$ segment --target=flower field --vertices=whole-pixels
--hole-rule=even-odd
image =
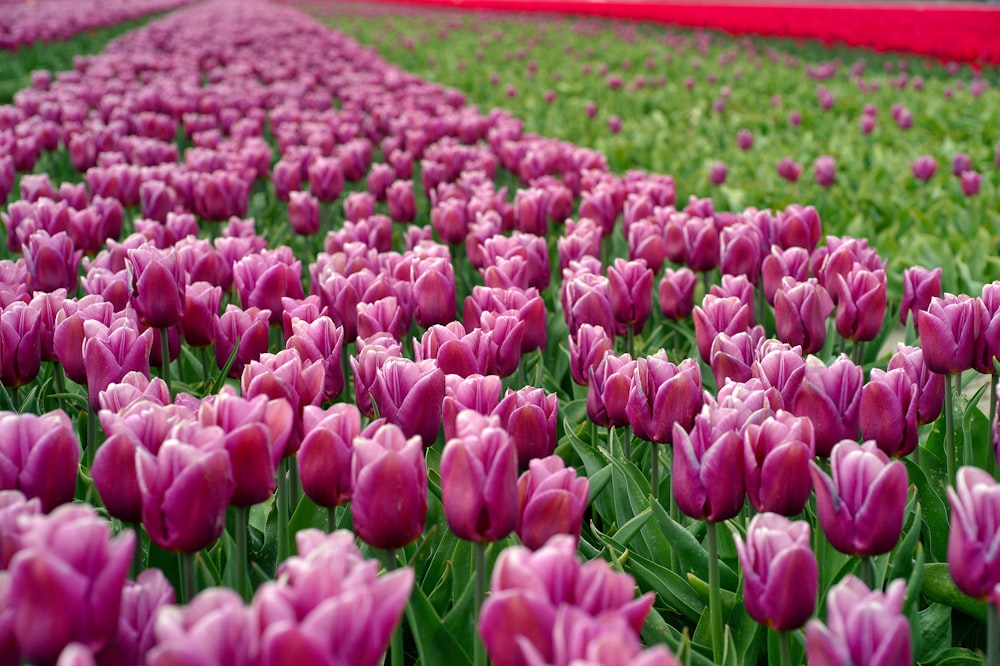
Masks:
[[[0,109],[0,664],[556,664],[1000,664],[1000,489],[994,440],[1000,328],[999,234],[1000,94],[986,55],[969,65],[628,22],[310,2],[296,6],[217,0],[142,19],[182,3],[150,2],[128,14],[90,12],[86,26],[37,0],[64,23],[42,37],[61,40],[40,49],[26,9],[0,61],[15,80]]]

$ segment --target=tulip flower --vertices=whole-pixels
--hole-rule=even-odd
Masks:
[[[310,193],[321,201],[327,203],[335,201],[340,195],[344,188],[344,176],[340,160],[334,157],[323,157],[313,161],[308,170],[308,180]]]
[[[348,195],[344,200],[344,210],[345,220],[355,222],[371,217],[374,213],[375,201],[375,197],[367,192],[355,192]]]
[[[405,223],[412,222],[416,216],[416,205],[413,190],[413,182],[409,180],[395,180],[388,188],[386,193],[390,216],[395,221]]]
[[[48,516],[30,516],[22,534],[22,548],[13,556],[6,574],[5,607],[14,609],[13,635],[24,659],[37,664],[55,663],[61,651],[73,641],[98,653],[113,640],[118,626],[122,594],[136,541],[134,532],[128,531],[111,540],[111,526],[89,506],[75,504],[61,507]]]
[[[818,567],[816,557],[810,546],[810,527],[807,521],[793,521],[774,513],[761,513],[753,517],[748,527],[745,541],[737,535],[734,539],[744,575],[744,589],[743,600],[748,614],[757,622],[781,632],[790,631],[802,627],[814,612],[818,590]]]
[[[463,242],[466,238],[469,223],[466,202],[459,199],[445,199],[432,207],[430,213],[432,227],[437,233],[442,242],[453,245]]]
[[[709,175],[709,180],[712,185],[717,186],[721,185],[725,183],[728,171],[727,166],[725,162],[718,161],[713,163],[710,168]]]
[[[614,318],[621,324],[628,326],[633,333],[640,332],[651,313],[652,307],[653,271],[646,267],[645,260],[627,261],[617,258],[614,265],[608,268],[608,292]]]
[[[811,492],[811,483],[809,477],[809,462],[814,456],[814,435],[813,424],[808,418],[795,416],[785,411],[779,411],[772,417],[768,417],[762,423],[746,425],[743,437],[744,449],[744,475],[748,498],[758,512],[772,512],[786,516],[794,516],[803,510]]]
[[[421,261],[417,268],[413,283],[414,318],[419,326],[426,328],[434,324],[445,324],[454,320],[456,308],[455,274],[453,264],[443,259]]]
[[[199,594],[185,606],[168,606],[160,612],[154,626],[156,644],[146,656],[146,662],[151,666],[166,666],[197,661],[208,666],[223,666],[227,664],[252,664],[259,658],[260,628],[256,619],[237,593],[227,588],[211,588]]]
[[[463,377],[449,373],[446,377],[445,395],[442,405],[442,418],[445,441],[453,439],[456,435],[456,419],[459,413],[466,409],[472,409],[483,415],[490,415],[499,403],[502,387],[500,377],[493,375],[472,374]]]
[[[764,243],[761,233],[754,225],[747,223],[741,223],[724,228],[720,234],[720,268],[723,278],[737,276],[746,278],[752,286],[757,283],[761,271],[762,251]]]
[[[324,370],[324,379],[322,397],[324,401],[333,400],[343,392],[345,385],[345,380],[341,358],[343,342],[343,328],[335,325],[332,319],[323,315],[310,322],[292,317],[291,324],[293,335],[287,338],[286,349],[296,349],[304,361],[320,361]]]
[[[451,529],[459,538],[475,542],[493,542],[505,537],[514,530],[517,522],[517,452],[511,439],[496,417],[486,417],[473,410],[464,410],[456,419],[456,437],[446,444],[441,460],[441,477],[442,499],[446,518]]]
[[[852,440],[843,440],[834,447],[831,456],[831,477],[811,462],[812,480],[816,492],[818,516],[824,532],[833,547],[846,554],[869,557],[889,552],[898,542],[903,525],[908,485],[906,469],[901,461],[892,461],[871,441],[860,444]]]
[[[268,327],[271,316],[270,311],[252,307],[243,310],[230,303],[223,314],[215,319],[214,324],[215,339],[214,344],[216,362],[219,369],[223,368],[235,349],[236,353],[228,374],[229,378],[239,378],[242,374],[245,366],[267,352],[269,341]]]
[[[710,218],[690,217],[685,222],[682,229],[685,262],[690,269],[697,272],[709,271],[719,266],[720,254],[720,243],[718,230],[716,229],[714,220]]]
[[[962,192],[965,196],[970,197],[978,195],[980,190],[982,180],[982,176],[978,171],[968,170],[961,173],[960,179]]]
[[[942,297],[942,288],[941,283],[942,271],[940,267],[930,270],[919,266],[915,266],[903,270],[903,297],[900,306],[900,321],[905,325],[912,315],[915,325],[918,311],[926,310],[933,297]]]
[[[270,311],[270,324],[275,325],[281,322],[283,309],[281,301],[282,296],[297,299],[305,298],[301,281],[301,262],[291,256],[290,251],[273,250],[258,254],[251,254],[236,262],[233,267],[234,285],[240,297],[240,302],[244,308],[256,307]]]
[[[739,148],[744,151],[752,149],[754,137],[751,131],[744,129],[740,129],[737,134],[737,143]]]
[[[676,320],[684,319],[692,313],[694,306],[694,292],[697,282],[697,277],[694,272],[687,268],[675,269],[666,269],[658,287],[659,302],[661,311],[665,317]]]
[[[884,320],[887,304],[886,284],[884,271],[878,270],[873,272],[860,268],[844,276],[837,274],[834,288],[837,293],[837,308],[835,323],[837,331],[843,338],[857,342],[874,340],[880,331]]]
[[[215,448],[200,448],[178,440],[168,439],[155,456],[144,448],[137,449],[136,458],[139,485],[142,495],[142,519],[152,541],[161,548],[184,553],[193,553],[212,544],[221,534],[225,526],[225,512],[235,487],[230,457],[221,444],[223,433],[218,429],[219,446]]]
[[[603,359],[606,352],[612,349],[612,341],[605,329],[585,323],[580,328],[576,335],[569,338],[570,364],[571,377],[576,384],[583,386],[588,386],[591,372],[596,369]]]
[[[686,431],[690,428],[702,404],[701,375],[699,367],[693,359],[686,359],[677,365],[668,362],[662,349],[657,355],[638,359],[632,381],[625,410],[634,434],[639,438],[658,443],[672,443],[676,424]]]
[[[902,456],[913,452],[918,444],[918,402],[919,388],[903,368],[885,371],[876,368],[871,371],[870,381],[862,388],[859,420],[863,440],[874,440],[879,448],[889,456]]]
[[[27,499],[21,491],[11,490],[2,490],[0,494],[0,570],[7,571],[12,556],[23,548],[23,534],[31,523],[26,518],[30,516],[36,516],[42,512],[40,499],[36,498]]]
[[[917,328],[919,332],[925,361],[930,370],[939,374],[956,374],[972,367],[975,348],[975,340],[979,337],[983,319],[981,310],[982,304],[965,295],[955,296],[947,295],[943,298],[932,298],[926,310],[917,311]]]
[[[805,282],[796,283],[792,278],[784,278],[774,297],[775,317],[777,331],[779,339],[793,345],[801,346],[805,354],[814,353],[823,347],[826,337],[826,319],[833,310],[834,305],[829,293],[812,278]]]
[[[159,569],[151,568],[139,573],[134,581],[127,581],[122,591],[120,613],[117,631],[112,642],[100,655],[101,663],[125,665],[143,662],[147,654],[157,643],[154,629],[160,610],[174,602],[174,591],[166,577]]]
[[[1000,555],[994,545],[997,533],[991,520],[1000,506],[1000,486],[988,472],[972,467],[961,467],[957,474],[954,487],[947,487],[947,494],[952,510],[951,526],[949,535],[948,560],[951,575],[960,591],[974,598],[985,600],[995,593],[994,588],[1000,581]]]
[[[777,246],[772,246],[770,254],[763,259],[761,263],[762,282],[764,289],[764,294],[769,304],[774,305],[776,292],[781,288],[782,282],[786,277],[791,278],[796,283],[804,282],[808,279],[810,255],[806,249],[793,246],[783,250]]]
[[[135,371],[149,377],[149,355],[152,344],[152,328],[140,334],[137,326],[124,317],[114,320],[109,327],[96,320],[84,320],[84,333],[83,354],[87,380],[89,400],[90,404],[95,411],[99,408],[99,394],[111,384],[121,381],[127,373]]]
[[[836,164],[835,159],[831,156],[821,156],[816,158],[813,165],[814,174],[816,182],[822,187],[827,188],[831,187],[836,181]]]
[[[589,496],[589,480],[583,476],[578,477],[575,469],[566,467],[562,459],[555,455],[530,461],[529,468],[518,479],[518,515],[516,531],[524,546],[535,551],[540,548],[555,534],[568,534],[579,540],[583,516]]]
[[[592,373],[587,393],[587,415],[595,424],[607,427],[622,427],[630,424],[626,408],[630,397],[632,380],[637,363],[627,354],[619,356],[609,351]]]
[[[738,411],[731,409],[705,407],[695,419],[691,433],[686,432],[679,422],[673,425],[674,455],[673,459],[672,488],[678,507],[686,514],[694,518],[716,522],[731,518],[738,514],[744,503],[745,489],[743,472],[744,464],[743,443],[738,431]]]
[[[183,315],[185,302],[185,283],[176,252],[170,251],[164,252],[149,245],[128,251],[128,263],[132,278],[132,303],[142,323],[153,328],[164,329],[179,323]]]
[[[222,292],[221,287],[213,286],[207,282],[201,281],[186,285],[183,312],[180,322],[180,326],[185,342],[193,347],[202,348],[210,346],[215,341],[215,323],[219,316]]]
[[[790,157],[785,157],[776,164],[776,169],[779,176],[784,179],[790,182],[796,182],[800,176],[803,169],[801,165],[796,162]],[[798,124],[795,120],[797,117],[801,123],[801,117],[794,114],[798,113],[793,111],[789,116],[790,122],[794,125]]]
[[[41,313],[27,303],[16,301],[6,306],[0,313],[0,381],[5,386],[16,389],[34,380],[40,371],[41,363],[41,342],[42,324]]]
[[[50,512],[58,505],[71,502],[74,495],[80,455],[80,451],[72,422],[61,409],[40,416],[28,413],[0,412],[0,430],[4,435],[0,440],[0,490],[20,490],[27,498],[39,498],[43,511]]]
[[[745,332],[751,329],[753,316],[751,307],[744,303],[737,296],[720,297],[709,294],[703,300],[701,306],[693,308],[693,316],[696,342],[701,356],[706,363],[710,361],[712,344],[719,333],[725,333],[731,336],[741,332]]]
[[[401,548],[412,542],[423,532],[427,511],[427,475],[421,438],[416,435],[408,439],[397,425],[387,424],[378,428],[370,437],[355,437],[352,464],[352,495],[351,508],[354,530],[363,541],[373,547],[387,549]]]
[[[81,249],[75,249],[73,242],[68,234],[62,231],[51,235],[46,230],[40,230],[30,235],[22,248],[28,273],[28,286],[33,291],[53,292],[58,289],[65,289],[69,292],[75,292],[79,278],[78,271],[79,263],[83,253]]]
[[[926,155],[922,155],[915,160],[911,165],[911,169],[914,176],[917,180],[924,181],[928,181],[935,175],[937,168],[937,162],[932,156]]]
[[[898,342],[896,352],[889,361],[887,370],[904,369],[911,380],[917,387],[917,425],[924,425],[934,422],[940,415],[943,408],[945,384],[943,376],[930,371],[924,361],[923,351],[918,347],[910,347]]]
[[[806,657],[809,664],[869,664],[873,666],[893,666],[913,663],[909,621],[903,611],[906,583],[899,578],[890,583],[886,592],[869,590],[862,581],[849,574],[828,592],[827,599],[827,625],[813,619],[806,628]],[[856,627],[865,627],[865,631],[858,631]]]
[[[305,494],[317,504],[326,507],[334,507],[345,503],[351,499],[351,462],[354,439],[361,434],[361,414],[354,405],[338,403],[325,410],[311,405],[306,407],[303,416],[303,428],[305,435],[297,454],[299,472]]]
[[[379,415],[401,428],[406,436],[420,435],[424,446],[431,446],[437,438],[440,426],[442,405],[445,385],[444,375],[432,360],[415,362],[400,358],[387,358],[375,376],[375,383],[371,386],[372,400],[378,409]]]
[[[816,454],[824,457],[829,455],[834,445],[842,439],[856,439],[859,429],[859,417],[863,379],[863,370],[848,359],[844,354],[828,366],[815,357],[809,357],[806,362],[804,376],[791,405],[792,411],[799,416],[807,416],[812,420],[815,431]]]
[[[289,223],[294,233],[301,235],[313,235],[319,232],[320,224],[319,200],[308,192],[298,191],[289,192],[288,215]]]
[[[492,415],[498,417],[503,428],[508,432],[517,452],[517,463],[521,470],[526,469],[531,459],[547,457],[552,454],[557,444],[556,433],[558,414],[558,402],[556,394],[547,394],[542,388],[526,387],[519,390],[508,389],[507,393],[494,409]]]

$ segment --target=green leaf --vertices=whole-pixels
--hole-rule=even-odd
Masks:
[[[935,655],[933,661],[927,662],[935,666],[982,666],[983,662],[983,658],[981,654],[965,648],[955,647],[944,651]]]
[[[918,628],[912,633],[919,633],[921,641],[921,650],[917,661],[924,662],[930,661],[931,657],[950,648],[952,643],[951,625],[952,621],[952,609],[945,605],[933,602],[930,606],[918,613]]]
[[[929,451],[921,451],[920,465],[909,459],[903,460],[907,468],[909,481],[916,487],[918,499],[922,506],[924,523],[922,537],[927,546],[933,560],[939,562],[947,561],[947,540],[950,528],[949,515],[944,498],[944,468],[943,461]],[[926,469],[930,472],[930,476],[924,473]]]
[[[446,664],[460,666],[472,665],[470,657],[461,647],[459,640],[451,633],[427,598],[420,586],[415,585],[406,607],[406,617],[416,644],[421,663],[430,665],[435,664]]]
[[[656,519],[672,547],[676,549],[681,564],[685,572],[691,572],[703,580],[708,579],[708,556],[707,552],[691,533],[672,519],[665,509],[657,501],[651,504]],[[738,587],[738,578],[736,574],[724,561],[720,561],[720,577],[723,588],[733,590]]]
[[[942,563],[931,563],[924,566],[922,590],[923,595],[931,601],[947,605],[983,622],[986,621],[987,606],[985,602],[972,599],[963,593],[955,586],[949,571],[948,564]]]
[[[298,531],[306,529],[318,529],[322,531],[326,531],[328,514],[327,509],[316,504],[307,496],[303,494],[289,522],[289,530],[290,538],[294,541],[294,536]]]
[[[652,510],[648,508],[635,516],[623,525],[613,536],[615,541],[627,547],[634,537],[650,519],[652,515]]]

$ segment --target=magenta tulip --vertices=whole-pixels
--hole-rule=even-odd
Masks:
[[[563,459],[555,455],[530,461],[529,468],[518,479],[518,517],[516,531],[523,544],[529,549],[536,550],[542,547],[554,534],[568,534],[579,540],[584,511],[589,497],[589,480],[583,476],[578,476],[575,469],[565,466]]]

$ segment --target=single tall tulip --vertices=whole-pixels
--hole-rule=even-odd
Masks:
[[[995,586],[1000,583],[1000,553],[995,546],[997,535],[995,520],[1000,513],[1000,486],[988,472],[972,467],[963,467],[958,470],[954,487],[947,488],[947,494],[952,510],[952,517],[949,538],[948,559],[951,576],[960,590],[973,598],[985,600],[995,593]]]
[[[566,466],[561,457],[555,455],[530,461],[528,470],[521,475],[518,481],[518,517],[516,531],[523,544],[529,549],[538,550],[555,534],[568,534],[579,539],[584,511],[588,500],[590,483],[586,477],[577,475],[576,470]]]
[[[785,411],[779,411],[772,417],[766,418],[761,424],[749,424],[744,431],[744,475],[748,498],[758,512],[772,512],[786,516],[794,516],[803,510],[811,492],[812,486],[809,476],[809,462],[814,456],[814,443],[813,424],[808,418],[795,416]]]
[[[863,369],[849,360],[844,354],[827,366],[816,357],[809,357],[806,362],[804,376],[791,405],[792,411],[798,416],[806,416],[812,420],[815,432],[816,455],[824,457],[829,455],[834,445],[842,439],[856,439],[858,435],[862,388],[864,375]]]
[[[72,501],[75,490],[80,454],[73,424],[61,409],[40,416],[28,413],[0,412],[0,431],[3,435],[0,439],[0,490],[19,490],[28,498],[39,498],[44,512],[51,512],[55,507]]]

